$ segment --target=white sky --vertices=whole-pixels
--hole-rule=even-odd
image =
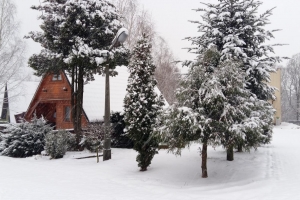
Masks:
[[[189,36],[197,36],[197,30],[196,25],[187,21],[192,20],[201,20],[200,14],[192,10],[204,6],[199,2],[217,2],[217,0],[139,0],[142,6],[152,14],[153,21],[155,22],[156,30],[161,36],[165,38],[177,58],[180,60],[192,59],[194,56],[183,49],[191,44],[187,41],[182,39]],[[275,38],[269,43],[281,43],[288,44],[290,45],[275,48],[276,55],[281,56],[286,56],[290,57],[295,54],[300,52],[300,14],[299,10],[300,2],[299,0],[264,0],[260,13],[270,8],[277,7],[270,18],[271,24],[267,29],[282,29],[282,31],[275,33]],[[41,0],[14,0],[17,6],[18,12],[18,17],[21,24],[20,34],[25,35],[30,31],[39,29],[39,22],[36,18],[40,13],[30,9],[30,5],[38,5]],[[40,46],[29,39],[27,42],[28,44],[28,56],[34,53],[38,53],[40,50]],[[285,60],[282,64],[283,65],[287,64]]]

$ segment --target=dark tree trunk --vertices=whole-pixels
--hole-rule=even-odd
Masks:
[[[75,121],[76,117],[76,109],[75,105],[76,105],[75,101],[76,97],[76,88],[75,90],[76,84],[75,86],[76,80],[75,81],[76,76],[75,75],[76,71],[74,66],[72,69],[71,76],[72,80],[71,85],[71,117],[72,115],[71,119],[73,124],[74,130],[75,135],[77,133],[76,120]],[[79,140],[78,142],[76,137],[76,143],[78,146],[79,142]]]
[[[243,152],[242,144],[238,144],[237,152]]]
[[[296,104],[297,109],[296,110],[296,120],[299,121],[299,103],[300,105],[299,99],[300,99],[299,95],[296,95],[296,99],[297,105]]]
[[[201,167],[202,169],[202,178],[206,178],[208,177],[207,168],[207,143],[203,143],[202,152],[202,163]]]
[[[147,167],[143,167],[145,168],[141,168],[140,171],[147,171]]]
[[[84,84],[83,77],[83,68],[79,67],[73,67],[72,72],[72,84],[71,93],[72,91],[71,100],[71,104],[72,110],[71,108],[72,120],[74,129],[74,133],[76,137],[77,149],[80,150],[80,146],[79,145],[81,138],[81,119],[82,113],[83,93],[83,88]]]
[[[77,129],[76,136],[76,140],[80,142],[82,134],[81,136],[82,125],[81,122],[82,115],[83,97],[83,89],[84,85],[83,74],[83,67],[79,67],[78,74],[78,89],[76,95],[77,93],[76,104],[76,119],[77,125],[76,123]]]
[[[227,160],[229,161],[233,161],[234,159],[233,145],[230,145],[227,149]]]

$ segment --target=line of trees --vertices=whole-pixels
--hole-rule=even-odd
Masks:
[[[282,117],[282,121],[299,121],[300,117],[300,55],[299,53],[297,54],[292,56],[287,65],[285,68],[281,68],[281,101]]]
[[[103,73],[104,67],[108,65],[111,71],[111,75],[116,75],[114,69],[116,65],[129,64],[130,74],[125,101],[125,120],[129,137],[134,141],[134,149],[139,152],[137,159],[141,171],[145,171],[150,164],[157,149],[159,141],[167,141],[169,145],[169,150],[179,155],[182,148],[196,141],[202,143],[202,178],[208,177],[207,163],[207,147],[221,145],[226,149],[228,162],[234,160],[234,147],[240,150],[249,150],[270,142],[272,137],[273,120],[274,110],[269,101],[274,99],[274,88],[268,85],[270,78],[270,73],[275,71],[274,66],[281,59],[270,54],[274,52],[273,47],[264,43],[273,37],[273,31],[264,30],[272,13],[271,9],[258,16],[257,11],[262,2],[252,0],[221,0],[216,4],[205,4],[205,9],[201,8],[196,11],[203,12],[202,21],[192,21],[198,25],[200,36],[187,38],[194,46],[190,51],[197,54],[196,60],[183,62],[189,69],[188,73],[180,79],[175,65],[173,65],[174,57],[163,39],[156,35],[149,17],[146,11],[140,11],[136,0],[115,0],[116,4],[124,18],[123,21],[129,29],[131,35],[126,46],[132,51],[132,58],[128,59],[129,51],[122,47],[109,51],[110,44],[115,34],[122,25],[121,19],[114,5],[105,0],[92,1],[54,0],[46,0],[41,5],[31,7],[44,13],[40,16],[42,32],[31,32],[28,37],[41,44],[43,49],[39,54],[30,56],[29,63],[38,75],[61,70],[67,71],[72,78],[72,108],[73,122],[78,144],[81,136],[81,122],[84,82],[93,80],[93,73]],[[156,84],[155,76],[158,80],[158,86],[173,105],[162,111],[163,102],[162,97],[158,97],[153,90]],[[291,79],[286,85],[300,83]],[[111,55],[111,59],[103,58],[103,53]],[[178,87],[176,98],[173,92]],[[297,84],[290,87],[295,90]],[[171,82],[172,77],[176,80]],[[293,61],[299,59],[295,57]],[[172,92],[168,93],[171,88]]]

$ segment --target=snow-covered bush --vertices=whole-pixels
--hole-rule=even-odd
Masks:
[[[4,143],[5,145],[2,135],[2,134],[0,131],[0,153],[4,150],[5,146]]]
[[[90,123],[87,128],[83,131],[83,135],[80,145],[85,148],[92,152],[96,152],[98,148],[99,149],[102,149],[102,143],[104,138],[105,130],[105,125],[100,122],[92,122],[94,123]],[[110,131],[111,133],[111,130]]]
[[[43,118],[38,119],[35,115],[31,122],[24,122],[20,124],[15,124],[10,126],[4,131],[7,133],[2,135],[1,149],[3,149],[1,155],[13,157],[26,157],[38,154],[40,154],[44,149],[45,142],[44,141],[45,136],[53,130],[53,127],[47,124],[46,120]]]
[[[46,135],[45,140],[45,149],[48,155],[52,158],[54,159],[61,158],[65,155],[66,151],[70,148],[70,143],[75,139],[73,135],[72,137],[72,134],[64,130],[60,130],[58,131],[54,131]]]
[[[115,148],[133,148],[133,142],[124,132],[125,124],[124,119],[124,115],[119,112],[116,112],[111,114],[110,120],[112,124],[112,135],[111,146]]]
[[[67,138],[68,149],[66,150],[70,151],[74,151],[79,149],[77,148],[78,146],[76,142],[76,135],[69,132],[66,133],[68,133]]]

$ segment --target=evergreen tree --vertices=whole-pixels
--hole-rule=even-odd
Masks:
[[[84,82],[93,80],[93,73],[97,72],[101,74],[104,72],[104,66],[109,66],[112,75],[116,75],[114,68],[119,64],[123,63],[127,64],[128,51],[121,47],[108,51],[112,41],[116,33],[122,26],[115,8],[112,4],[105,0],[46,0],[38,6],[33,6],[32,8],[42,12],[41,18],[42,22],[41,28],[43,32],[30,32],[27,37],[32,39],[36,42],[40,43],[43,48],[39,54],[30,56],[29,63],[30,67],[36,70],[36,75],[42,75],[49,72],[56,72],[60,70],[66,70],[72,79],[71,82],[72,89],[71,93],[72,115],[72,119],[77,141],[79,143],[81,135],[81,124],[83,97]],[[104,54],[109,54],[111,59],[103,58]]]
[[[111,146],[115,148],[133,148],[133,141],[125,134],[124,129],[126,126],[124,119],[124,114],[119,112],[114,112],[111,114],[110,121],[112,125],[112,135],[111,133],[112,142]]]
[[[200,36],[186,38],[198,47],[190,50],[202,55],[211,45],[216,46],[221,55],[220,59],[223,61],[228,59],[236,61],[242,62],[241,68],[247,73],[247,88],[260,99],[267,100],[274,98],[274,88],[268,85],[270,78],[270,72],[274,72],[274,65],[276,62],[280,62],[280,58],[273,56],[274,50],[272,45],[266,45],[265,43],[273,37],[273,32],[278,30],[269,31],[265,30],[265,26],[269,23],[269,16],[272,15],[272,9],[268,10],[262,14],[258,16],[257,11],[262,2],[255,0],[218,0],[219,4],[202,3],[208,8],[202,9],[197,9],[197,11],[205,12],[202,16],[203,22],[195,21],[193,22],[199,24],[199,32],[204,33]]]
[[[197,37],[187,37],[197,47],[189,49],[201,58],[206,50],[214,45],[221,54],[220,61],[230,60],[234,62],[242,62],[239,66],[246,74],[246,87],[257,99],[265,101],[259,103],[260,111],[261,115],[268,116],[266,115],[274,112],[268,100],[275,99],[274,92],[275,88],[268,85],[270,81],[270,72],[274,72],[274,67],[276,62],[280,62],[280,58],[272,55],[274,54],[273,45],[264,44],[273,37],[273,32],[278,30],[269,31],[265,30],[265,25],[270,24],[268,19],[273,9],[268,10],[262,14],[258,16],[257,11],[262,2],[255,0],[219,0],[218,4],[203,3],[207,9],[197,9],[197,11],[205,12],[202,16],[203,22],[195,21],[193,22],[199,24],[199,32],[203,33]],[[264,134],[268,139],[269,143],[272,133],[272,121],[269,116],[266,118],[259,117],[260,120],[259,124],[265,123]],[[240,152],[244,144],[239,144],[239,150]],[[189,63],[184,63],[188,65]]]
[[[156,119],[164,104],[162,96],[159,96],[155,93],[154,88],[157,82],[154,77],[155,66],[152,59],[151,52],[151,45],[148,37],[144,33],[141,39],[139,40],[134,48],[129,66],[130,75],[128,81],[127,94],[124,100],[124,111],[125,109],[124,119],[127,129],[127,133],[130,139],[132,139],[134,143],[134,149],[138,152],[137,161],[141,171],[146,171],[158,149],[158,141],[156,137],[153,137],[153,131]]]
[[[228,152],[233,152],[233,147],[242,142],[246,148],[255,147],[260,143],[262,138],[265,138],[261,131],[250,132],[249,130],[257,129],[262,130],[263,126],[258,119],[257,112],[258,108],[257,104],[264,101],[259,100],[245,88],[245,74],[239,67],[240,63],[229,61],[219,62],[220,55],[215,49],[211,49],[206,52],[202,59],[192,64],[188,73],[182,80],[177,94],[178,98],[178,103],[168,109],[162,116],[160,120],[164,124],[157,130],[164,141],[168,141],[170,150],[179,155],[182,147],[190,144],[191,141],[199,140],[202,144],[202,178],[208,177],[206,164],[207,156],[207,146],[210,145],[214,146],[222,144],[226,148]],[[233,154],[229,153],[228,160],[233,160]]]

